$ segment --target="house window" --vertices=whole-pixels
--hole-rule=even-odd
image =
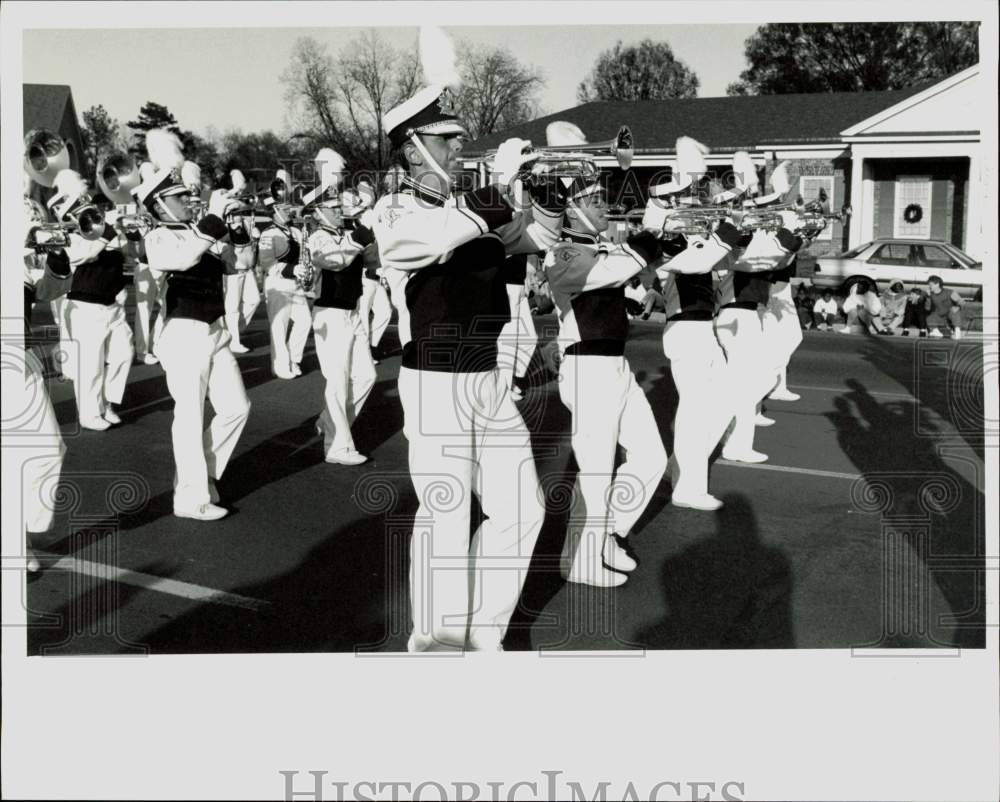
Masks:
[[[894,212],[894,237],[930,239],[931,223],[932,184],[929,176],[898,176],[895,185]]]
[[[834,197],[834,176],[801,176],[799,190],[804,202],[808,204],[813,201],[822,201],[825,212],[829,212],[833,209]],[[827,225],[815,239],[822,241],[831,241],[833,236],[832,227],[832,222],[828,221]]]

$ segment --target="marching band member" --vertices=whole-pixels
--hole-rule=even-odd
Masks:
[[[608,228],[607,199],[599,182],[577,179],[570,185],[562,239],[548,253],[543,266],[560,318],[559,398],[573,416],[571,442],[579,471],[560,568],[566,581],[602,587],[621,586],[636,563],[617,541],[627,536],[654,494],[665,470],[668,460],[649,404],[624,355],[628,326],[624,285],[662,256],[659,240],[646,232],[635,235],[622,245],[611,245],[599,236]],[[548,145],[587,144],[581,131],[572,124],[557,121],[547,126]],[[615,510],[614,499],[624,496],[640,499],[623,510]],[[615,472],[615,458],[618,444],[626,451],[626,460]],[[624,493],[614,491],[615,483],[634,486]]]
[[[796,273],[796,254],[791,260],[788,266],[770,273],[770,295],[764,320],[764,329],[766,337],[771,344],[776,370],[776,383],[766,398],[773,400],[795,402],[802,396],[791,391],[787,385],[787,368],[793,354],[803,340],[802,330],[791,289],[791,279]]]
[[[121,403],[134,353],[131,333],[122,302],[125,288],[124,259],[118,243],[118,233],[93,204],[85,183],[76,171],[64,170],[56,178],[57,193],[49,200],[49,207],[60,222],[70,219],[77,224],[79,231],[70,234],[66,253],[73,271],[72,285],[68,295],[67,317],[69,333],[77,348],[73,377],[80,427],[101,432],[122,421],[112,406]]]
[[[351,426],[361,410],[375,382],[376,372],[358,306],[362,293],[363,249],[374,241],[372,231],[354,220],[364,209],[358,194],[349,190],[338,196],[334,194],[315,203],[313,215],[319,227],[308,238],[305,248],[312,265],[319,269],[317,294],[312,311],[316,352],[325,381],[325,404],[316,427],[324,438],[325,462],[348,465],[360,465],[368,459],[356,450],[351,433]],[[347,219],[351,221],[350,230],[344,230]]]
[[[243,221],[232,215],[226,220],[230,230],[228,239],[232,245],[241,247],[231,250],[233,258],[226,261],[225,288],[225,315],[226,325],[231,337],[230,350],[238,354],[247,353],[250,349],[240,341],[241,321],[244,328],[249,325],[260,303],[260,292],[257,285],[255,270],[258,257],[257,249],[250,230],[254,222],[252,217]],[[288,174],[284,171],[278,171],[278,179],[282,178],[281,173]],[[242,211],[252,211],[245,207]],[[238,179],[233,182],[238,186]]]
[[[147,261],[141,232],[130,232],[125,234],[126,241],[123,245],[126,263],[132,265],[136,307],[134,323],[134,336],[136,355],[140,362],[148,365],[159,364],[154,352],[154,345],[163,327],[163,309],[162,300],[165,287],[166,275],[150,269]],[[152,321],[153,311],[155,306],[160,306],[155,321]]]
[[[403,351],[398,383],[409,453],[411,479],[420,502],[410,548],[410,587],[413,627],[407,650],[499,649],[517,602],[544,515],[529,434],[497,367],[497,338],[510,313],[502,272],[506,254],[544,250],[554,243],[562,209],[547,211],[517,192],[516,172],[534,156],[523,154],[527,142],[512,138],[501,145],[494,161],[494,184],[454,197],[451,186],[466,129],[452,113],[448,86],[457,82],[452,45],[442,32],[422,28],[420,52],[425,76],[433,83],[384,114],[384,126],[408,173],[397,192],[381,197],[374,209],[374,227],[381,263],[388,273],[394,273],[393,301],[402,307],[399,327]],[[485,518],[470,540],[471,492],[478,495]]]
[[[374,355],[385,332],[391,322],[392,306],[388,296],[387,287],[382,281],[382,272],[377,253],[377,248],[373,245],[366,247],[362,280],[362,294],[359,304],[359,312],[366,337],[373,355],[373,364],[379,364]],[[373,206],[376,199],[374,188],[367,181],[361,181],[357,189],[361,204],[362,210],[368,210]]]
[[[262,230],[258,248],[259,267],[265,272],[264,285],[265,301],[268,315],[272,360],[272,369],[275,376],[282,379],[292,379],[302,374],[300,366],[312,321],[306,289],[295,273],[300,262],[304,235],[300,228],[290,223],[289,207],[275,203],[272,224]],[[324,149],[316,156],[318,165],[329,149]],[[341,162],[338,172],[344,168]]]
[[[645,229],[666,231],[668,237],[663,246],[669,259],[657,268],[665,306],[666,321],[663,337],[663,351],[668,360],[678,397],[673,429],[673,450],[669,464],[672,482],[671,504],[675,506],[710,511],[720,508],[723,502],[708,492],[709,459],[731,419],[730,388],[727,383],[726,357],[716,337],[713,324],[716,308],[713,270],[728,267],[740,239],[739,233],[731,223],[723,222],[705,238],[695,235],[670,237],[672,221],[669,211],[659,211],[670,199],[676,197],[704,174],[706,168],[702,145],[683,136],[676,141],[677,171],[671,182],[651,188],[650,195],[658,201],[649,205],[644,220]]]
[[[523,398],[525,390],[525,378],[538,338],[528,301],[526,288],[527,264],[528,254],[517,254],[508,257],[506,262],[505,281],[511,319],[504,327],[498,340],[499,354],[499,363],[505,374],[513,399],[517,401]]]
[[[177,137],[158,128],[147,133],[147,148],[157,169],[134,190],[135,198],[161,223],[145,235],[145,246],[151,268],[167,272],[166,321],[156,347],[166,375],[167,387],[175,403],[172,437],[176,471],[173,506],[174,516],[215,521],[229,512],[219,505],[215,480],[221,477],[247,420],[250,407],[238,366],[229,346],[230,335],[223,322],[224,239],[229,231],[223,219],[235,203],[219,192],[213,196],[207,213],[196,225],[192,223],[191,194],[178,175],[183,159]],[[216,413],[207,431],[204,426],[204,405],[206,394]]]
[[[49,502],[54,488],[46,487],[58,479],[66,449],[44,380],[42,363],[32,350],[31,314],[35,303],[49,301],[65,295],[70,289],[72,278],[69,260],[64,249],[50,249],[45,256],[35,252],[32,230],[37,224],[47,221],[42,205],[25,197],[29,231],[24,250],[25,400],[33,407],[25,410],[24,421],[31,421],[27,428],[32,432],[30,447],[17,452],[23,455],[22,472],[22,485],[25,535],[26,539],[26,567],[29,572],[36,572],[42,567],[32,548],[37,536],[50,531],[55,511]]]
[[[722,457],[729,460],[751,463],[765,462],[768,456],[752,448],[758,404],[775,383],[774,357],[764,333],[764,312],[770,299],[771,281],[768,272],[786,267],[802,244],[802,240],[793,234],[798,218],[794,212],[782,211],[783,227],[772,233],[761,228],[753,232],[743,250],[735,259],[720,285],[721,306],[716,321],[716,334],[726,355],[735,410],[732,431],[723,448]],[[766,206],[780,197],[780,190],[752,202],[755,207]],[[780,186],[785,177],[780,165],[771,186]]]

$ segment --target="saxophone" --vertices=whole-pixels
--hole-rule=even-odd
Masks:
[[[306,275],[300,278],[296,278],[296,288],[308,295],[312,293],[315,285],[316,271],[308,244],[309,233],[304,225],[302,230],[301,263],[306,270]]]

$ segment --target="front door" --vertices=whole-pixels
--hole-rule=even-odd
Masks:
[[[894,212],[894,238],[930,239],[931,227],[932,183],[930,176],[898,176],[895,185]]]

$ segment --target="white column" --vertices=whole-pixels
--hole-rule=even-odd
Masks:
[[[874,201],[874,181],[872,177],[873,171],[871,161],[865,159],[862,171],[862,203],[865,213],[860,219],[861,229],[859,242],[867,242],[874,238],[874,219],[876,212]]]
[[[967,189],[967,203],[966,226],[963,247],[965,251],[978,260],[984,260],[985,241],[984,237],[982,212],[989,189],[987,177],[984,173],[985,169],[979,146],[975,146],[969,153],[970,162]]]
[[[852,208],[852,215],[850,219],[848,248],[852,248],[862,242],[862,222],[863,218],[872,214],[872,210],[865,208],[863,191],[864,159],[852,149],[851,192],[850,204]]]

